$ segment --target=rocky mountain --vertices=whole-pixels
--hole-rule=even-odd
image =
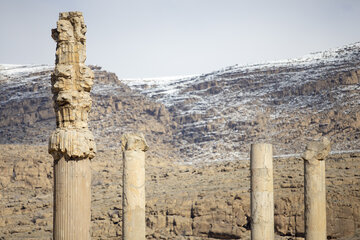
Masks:
[[[360,239],[360,151],[359,138],[360,116],[359,112],[360,42],[340,48],[310,55],[299,59],[247,66],[234,66],[210,73],[186,78],[136,79],[118,79],[115,74],[107,72],[96,66],[91,66],[95,73],[95,79],[92,91],[93,106],[89,116],[89,126],[94,134],[98,149],[97,155],[92,161],[92,239],[119,239],[122,234],[122,173],[120,136],[127,131],[140,131],[144,133],[150,146],[146,162],[146,239],[250,239],[250,198],[249,160],[248,155],[250,143],[257,141],[268,141],[274,145],[274,170],[275,224],[276,240],[304,239],[303,172],[303,162],[299,155],[310,138],[325,135],[331,139],[333,152],[326,163],[328,239],[351,240]],[[55,128],[55,118],[51,100],[50,77],[53,66],[39,65],[14,65],[0,64],[0,162],[0,239],[51,239],[52,233],[53,183],[52,158],[47,152],[48,137]]]
[[[233,66],[214,72],[193,77],[166,81],[159,81],[155,79],[137,80],[124,80],[131,88],[137,90],[157,102],[163,103],[169,110],[177,124],[177,130],[174,136],[174,144],[187,156],[189,161],[222,160],[232,160],[248,156],[249,143],[259,141],[273,142],[275,155],[301,153],[306,139],[322,135],[328,136],[331,140],[335,151],[359,149],[360,145],[359,83],[360,71],[360,42],[336,49],[312,54],[297,59],[245,66]]]
[[[104,71],[99,67],[93,66],[96,78],[92,93],[93,107],[90,116],[90,128],[95,134],[98,145],[106,147],[118,147],[121,134],[127,131],[143,131],[154,149],[155,155],[176,159],[177,157],[188,162],[231,160],[248,157],[249,144],[258,141],[273,142],[275,155],[294,154],[302,152],[306,139],[322,135],[330,137],[334,151],[349,151],[360,149],[359,79],[360,73],[360,42],[336,49],[312,54],[297,59],[245,66],[232,66],[215,72],[187,78],[157,79],[123,79],[119,81],[115,74]],[[50,89],[50,73],[54,67],[31,65],[22,66],[10,65],[0,65],[0,143],[46,144],[48,136],[55,126]]]
[[[151,156],[166,157],[171,159],[174,152],[170,151],[172,139],[172,130],[175,124],[172,120],[169,113],[161,103],[155,103],[139,93],[132,90],[118,79],[114,73],[102,71],[100,67],[92,66],[95,74],[95,84],[91,93],[93,104],[89,119],[89,126],[94,135],[99,149],[119,147],[121,135],[126,132],[140,131],[145,134],[153,149]],[[0,65],[0,143],[6,144],[11,143],[31,144],[40,145],[46,144],[51,133],[55,128],[55,116],[52,104],[50,78],[54,66],[36,65]]]

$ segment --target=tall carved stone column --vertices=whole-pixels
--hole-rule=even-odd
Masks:
[[[251,240],[270,240],[274,239],[274,207],[273,184],[273,168],[272,145],[270,144],[260,143],[251,145],[251,157],[250,161],[251,175]]]
[[[57,42],[55,68],[51,78],[54,107],[56,115],[56,129],[52,134],[49,140],[49,153],[54,157],[54,207],[53,238],[56,240],[86,240],[90,239],[90,229],[91,213],[90,209],[91,201],[91,174],[90,161],[95,155],[96,149],[93,135],[88,128],[88,113],[90,110],[92,102],[90,96],[90,90],[93,84],[94,73],[84,64],[86,57],[86,26],[81,12],[65,12],[59,14],[59,19],[57,23],[57,28],[52,30],[52,37]]]
[[[305,240],[323,240],[327,239],[326,230],[326,195],[325,172],[325,159],[330,151],[330,141],[326,138],[322,138],[322,139],[315,141],[309,143],[303,156],[304,162],[304,182],[305,194],[304,198],[305,206]]]
[[[145,240],[145,153],[148,149],[147,144],[142,134],[124,134],[121,138],[123,155],[123,230],[122,232],[124,240]]]

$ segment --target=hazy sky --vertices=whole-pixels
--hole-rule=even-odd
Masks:
[[[195,74],[208,72],[228,66],[237,64],[241,65],[280,59],[299,57],[308,53],[336,47],[360,41],[360,1],[356,0],[282,0],[245,1],[239,0],[145,0],[141,1],[131,0],[124,1],[118,0],[67,0],[63,1],[49,0],[0,0],[0,63],[23,64],[27,63],[40,64],[54,64],[56,43],[51,39],[51,28],[55,28],[59,11],[82,11],[88,28],[87,39],[87,64],[96,64],[116,73],[120,78],[131,78]]]

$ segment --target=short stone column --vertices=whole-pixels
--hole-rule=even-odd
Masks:
[[[251,176],[251,240],[274,240],[274,206],[273,183],[273,167],[272,144],[260,143],[251,145],[251,156],[250,160]]]
[[[142,134],[134,134],[130,133],[123,135],[121,140],[123,155],[123,225],[122,232],[124,240],[145,240],[145,153],[148,149],[148,146]]]
[[[89,240],[91,237],[90,233],[91,213],[91,164],[90,160],[95,156],[96,149],[93,135],[88,128],[88,113],[90,110],[92,102],[90,96],[90,90],[93,84],[94,73],[85,65],[86,54],[86,26],[81,12],[65,12],[60,13],[56,28],[52,30],[52,37],[57,43],[56,54],[55,69],[51,77],[52,90],[56,117],[56,129],[52,134],[49,140],[49,153],[54,157],[54,202],[53,235],[53,240]]]
[[[304,164],[304,188],[305,194],[304,198],[305,206],[305,240],[327,240],[326,229],[326,195],[325,172],[325,159],[330,151],[330,141],[325,137],[309,143],[303,156]]]

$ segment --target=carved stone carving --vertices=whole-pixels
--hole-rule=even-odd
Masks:
[[[78,12],[67,12],[60,13],[57,28],[52,30],[52,37],[57,43],[55,68],[51,78],[54,107],[56,115],[56,129],[49,138],[49,153],[54,157],[54,222],[53,239],[58,240],[87,240],[91,238],[90,232],[91,220],[91,160],[95,155],[96,149],[93,135],[88,128],[88,114],[90,110],[92,102],[90,96],[90,91],[93,84],[94,74],[85,64],[86,54],[86,40],[85,36],[86,30],[82,13]]]
[[[88,114],[90,110],[92,102],[90,96],[90,91],[93,84],[94,75],[90,68],[85,65],[86,53],[86,26],[81,12],[67,12],[60,13],[56,28],[52,30],[52,37],[57,43],[55,69],[51,77],[51,79],[54,107],[56,114],[56,124],[57,128],[50,138],[49,143],[49,152],[53,155],[55,159],[60,159],[63,154],[67,159],[94,158],[96,150],[93,134],[88,130]]]

